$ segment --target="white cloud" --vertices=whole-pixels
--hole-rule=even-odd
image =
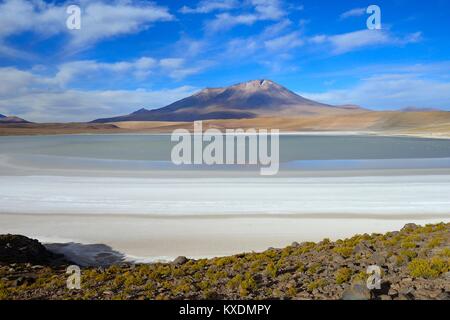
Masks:
[[[387,30],[372,30],[366,29],[348,33],[333,35],[317,35],[310,38],[310,43],[318,45],[323,44],[331,46],[332,54],[341,54],[360,49],[368,47],[374,47],[386,45],[404,45],[411,43],[419,42],[421,39],[421,33],[419,32],[408,35],[404,37],[397,37]]]
[[[183,66],[185,62],[185,60],[181,58],[165,58],[167,59],[163,59],[160,61],[160,65],[164,68],[172,69],[179,68]]]
[[[258,21],[274,21],[279,20],[285,17],[286,13],[283,8],[280,0],[248,0],[249,6],[253,9],[249,12],[245,12],[238,14],[223,13],[216,15],[215,19],[206,23],[206,30],[209,32],[214,32],[227,30],[239,25],[252,25]]]
[[[100,73],[102,77],[108,74],[117,74],[123,76],[130,74],[130,73],[139,79],[143,79],[148,76],[153,69],[157,66],[157,61],[150,57],[142,57],[133,61],[121,61],[113,63],[104,63],[91,60],[72,61],[58,66],[58,71],[54,80],[56,84],[63,86],[67,84],[75,78],[81,76],[87,75],[91,77],[96,74]]]
[[[373,76],[362,80],[358,85],[341,90],[332,90],[327,92],[317,93],[301,93],[302,95],[311,99],[331,104],[356,104],[371,108],[381,108],[388,109],[409,107],[407,106],[441,108],[450,109],[450,82],[435,80],[413,74],[404,73],[398,74],[385,74]]]
[[[279,52],[284,51],[304,45],[304,41],[302,40],[299,32],[292,32],[292,33],[285,35],[269,40],[265,41],[265,45],[268,50]]]
[[[162,69],[162,73],[167,74],[171,78],[178,81],[183,79],[187,77],[200,72],[207,68],[211,65],[211,62],[206,60],[202,61],[197,61],[196,65],[191,65],[187,66],[187,61],[182,58],[168,58],[160,60],[159,65]]]
[[[271,37],[276,36],[283,32],[292,25],[292,21],[288,19],[283,19],[283,20],[268,26],[263,30],[263,32],[262,36],[267,37]]]
[[[286,14],[283,8],[282,9],[281,1],[277,0],[251,0],[251,2],[259,16],[260,20],[277,20],[281,18]]]
[[[63,6],[56,6],[52,4],[48,4],[41,0],[33,0],[29,1],[21,0],[5,0],[0,5],[0,38],[3,39],[9,36],[21,33],[27,31],[31,31],[47,35],[61,32],[64,28],[67,15]]]
[[[193,93],[197,89],[189,86],[181,86],[173,89],[151,90],[144,89],[130,90],[83,90],[61,87],[61,74],[53,76],[45,76],[29,71],[23,71],[11,68],[0,68],[0,78],[6,83],[0,87],[0,112],[11,115],[17,115],[29,120],[41,122],[63,121],[88,121],[101,117],[107,117],[131,112],[143,107],[150,108],[161,107]],[[82,66],[86,68],[103,68],[110,69],[135,68],[136,62],[133,67],[127,66],[123,67],[116,64],[95,66],[95,63],[89,62]]]
[[[169,21],[175,18],[169,13],[167,8],[157,6],[151,3],[145,4],[135,4],[129,1],[116,1],[116,3],[110,3],[96,2],[87,4],[83,11],[82,18],[82,30],[71,32],[72,39],[71,44],[76,47],[82,47],[107,38],[126,34],[135,33],[147,28],[153,23],[159,21]]]
[[[216,15],[216,18],[207,24],[207,31],[211,32],[228,30],[238,25],[251,25],[258,21],[258,17],[256,15],[252,14],[232,15],[228,13],[225,13]]]
[[[215,11],[223,11],[232,9],[236,8],[240,3],[236,0],[201,0],[194,9],[187,6],[183,6],[180,10],[181,13],[186,14],[192,14],[196,13],[201,14],[209,13]]]
[[[292,59],[291,51],[296,48],[305,45],[305,40],[300,31],[290,31],[291,21],[286,18],[276,23],[270,25],[263,29],[258,35],[254,36],[239,38],[234,38],[225,44],[225,48],[218,59],[221,61],[227,60],[238,61],[243,61],[251,56],[251,61],[256,62],[270,68],[273,71],[279,71],[288,69],[292,70],[294,66],[286,66],[286,62]]]
[[[366,12],[367,8],[355,8],[341,14],[340,17],[342,19],[346,19],[346,18],[362,16],[366,14]]]
[[[169,21],[174,19],[167,8],[148,3],[121,0],[109,1],[104,0],[80,1],[82,11],[81,20],[81,30],[69,30],[66,26],[66,20],[68,16],[66,12],[66,7],[73,3],[69,1],[57,4],[45,2],[41,0],[4,0],[0,5],[0,54],[8,55],[15,54],[14,49],[6,45],[6,41],[9,37],[26,32],[31,32],[46,37],[58,34],[65,34],[69,37],[70,49],[82,49],[107,38],[138,32],[158,21]]]
[[[85,79],[92,81],[98,79],[100,82],[105,79],[107,80],[113,77],[124,79],[130,79],[130,76],[137,80],[141,81],[145,80],[151,75],[161,77],[169,77],[177,80],[181,80],[188,76],[200,72],[209,66],[209,62],[201,60],[191,65],[187,66],[187,61],[182,58],[166,58],[158,60],[151,57],[141,57],[135,60],[114,62],[110,63],[100,62],[93,60],[81,60],[68,62],[57,66],[57,71],[54,77],[49,77],[47,81],[59,87],[64,87],[76,80]]]
[[[197,89],[187,86],[182,86],[174,89],[152,90],[97,90],[93,91],[67,90],[44,92],[35,92],[31,91],[25,94],[4,99],[0,99],[0,110],[6,114],[20,116],[30,121],[41,122],[76,122],[91,121],[97,118],[108,117],[130,113],[144,107],[151,109],[164,106],[183,98],[195,92]]]
[[[64,63],[53,68],[40,65],[33,66],[30,70],[20,70],[14,67],[0,67],[0,78],[2,82],[0,89],[0,110],[7,114],[17,115],[33,121],[87,121],[95,118],[131,112],[138,108],[145,107],[149,108],[160,107],[185,97],[193,92],[193,88],[186,86],[181,86],[175,89],[155,90],[142,89],[138,90],[120,90],[100,89],[114,87],[121,83],[127,83],[127,87],[138,88],[142,82],[151,76],[161,79],[169,78],[179,80],[200,72],[210,66],[208,61],[200,60],[193,64],[189,64],[184,58],[171,58],[157,59],[150,57],[141,57],[135,60],[111,62],[100,62],[93,60],[81,60]],[[85,84],[91,89],[84,90]]]

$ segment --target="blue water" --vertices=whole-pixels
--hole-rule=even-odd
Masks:
[[[333,169],[364,169],[381,168],[404,169],[417,168],[421,169],[430,168],[450,168],[450,140],[427,139],[403,137],[355,136],[316,136],[282,135],[280,139],[280,156],[281,168],[288,169],[320,170]],[[180,168],[172,165],[170,161],[171,150],[176,143],[170,141],[170,135],[63,135],[61,136],[30,136],[0,137],[0,154],[13,154],[33,156],[42,161],[55,162],[75,162],[80,161],[96,163],[101,159],[104,166],[138,169],[157,168],[155,169]],[[205,166],[187,166],[191,169],[205,169]],[[220,166],[222,170],[227,166]],[[233,165],[234,169],[240,168]]]

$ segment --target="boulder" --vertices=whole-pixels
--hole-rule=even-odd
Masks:
[[[406,231],[406,232],[414,230],[418,228],[418,225],[417,225],[413,223],[409,223],[405,225],[401,230],[402,232]]]
[[[46,265],[55,263],[63,260],[63,256],[55,254],[46,249],[39,241],[19,235],[9,235],[0,235],[0,265],[16,264],[19,263],[23,264],[27,263],[31,265]]]
[[[182,265],[188,262],[189,261],[186,257],[182,256],[180,256],[176,258],[173,262],[173,264],[178,265]]]

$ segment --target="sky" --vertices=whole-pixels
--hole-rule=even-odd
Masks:
[[[221,87],[255,79],[270,79],[305,97],[334,105],[354,104],[377,110],[388,110],[409,107],[450,109],[450,0],[415,1],[409,0],[334,1],[328,0],[197,0],[190,1],[100,0],[60,1],[28,0],[0,0],[0,114],[19,116],[31,121],[49,122],[89,121],[97,118],[126,114],[141,108],[153,109],[164,106],[206,87]],[[367,7],[375,4],[381,9],[381,29],[370,30],[367,26]],[[71,17],[66,8],[75,4],[81,9],[79,29],[69,29],[66,22]]]

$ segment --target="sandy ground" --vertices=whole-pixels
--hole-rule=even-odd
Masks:
[[[203,126],[205,130],[209,128],[228,129],[239,128],[246,129],[250,128],[261,129],[278,129],[283,132],[343,132],[347,133],[354,132],[361,134],[394,135],[403,135],[421,137],[450,138],[450,112],[439,111],[427,112],[409,112],[387,111],[382,112],[364,111],[338,115],[328,115],[281,117],[265,117],[250,119],[232,120],[211,120],[203,121]],[[0,124],[0,135],[31,135],[54,134],[80,134],[143,133],[171,133],[174,129],[184,128],[192,130],[193,126],[192,122],[164,122],[160,121],[146,122],[130,121],[132,122],[118,122],[106,124],[85,123],[45,124]]]

